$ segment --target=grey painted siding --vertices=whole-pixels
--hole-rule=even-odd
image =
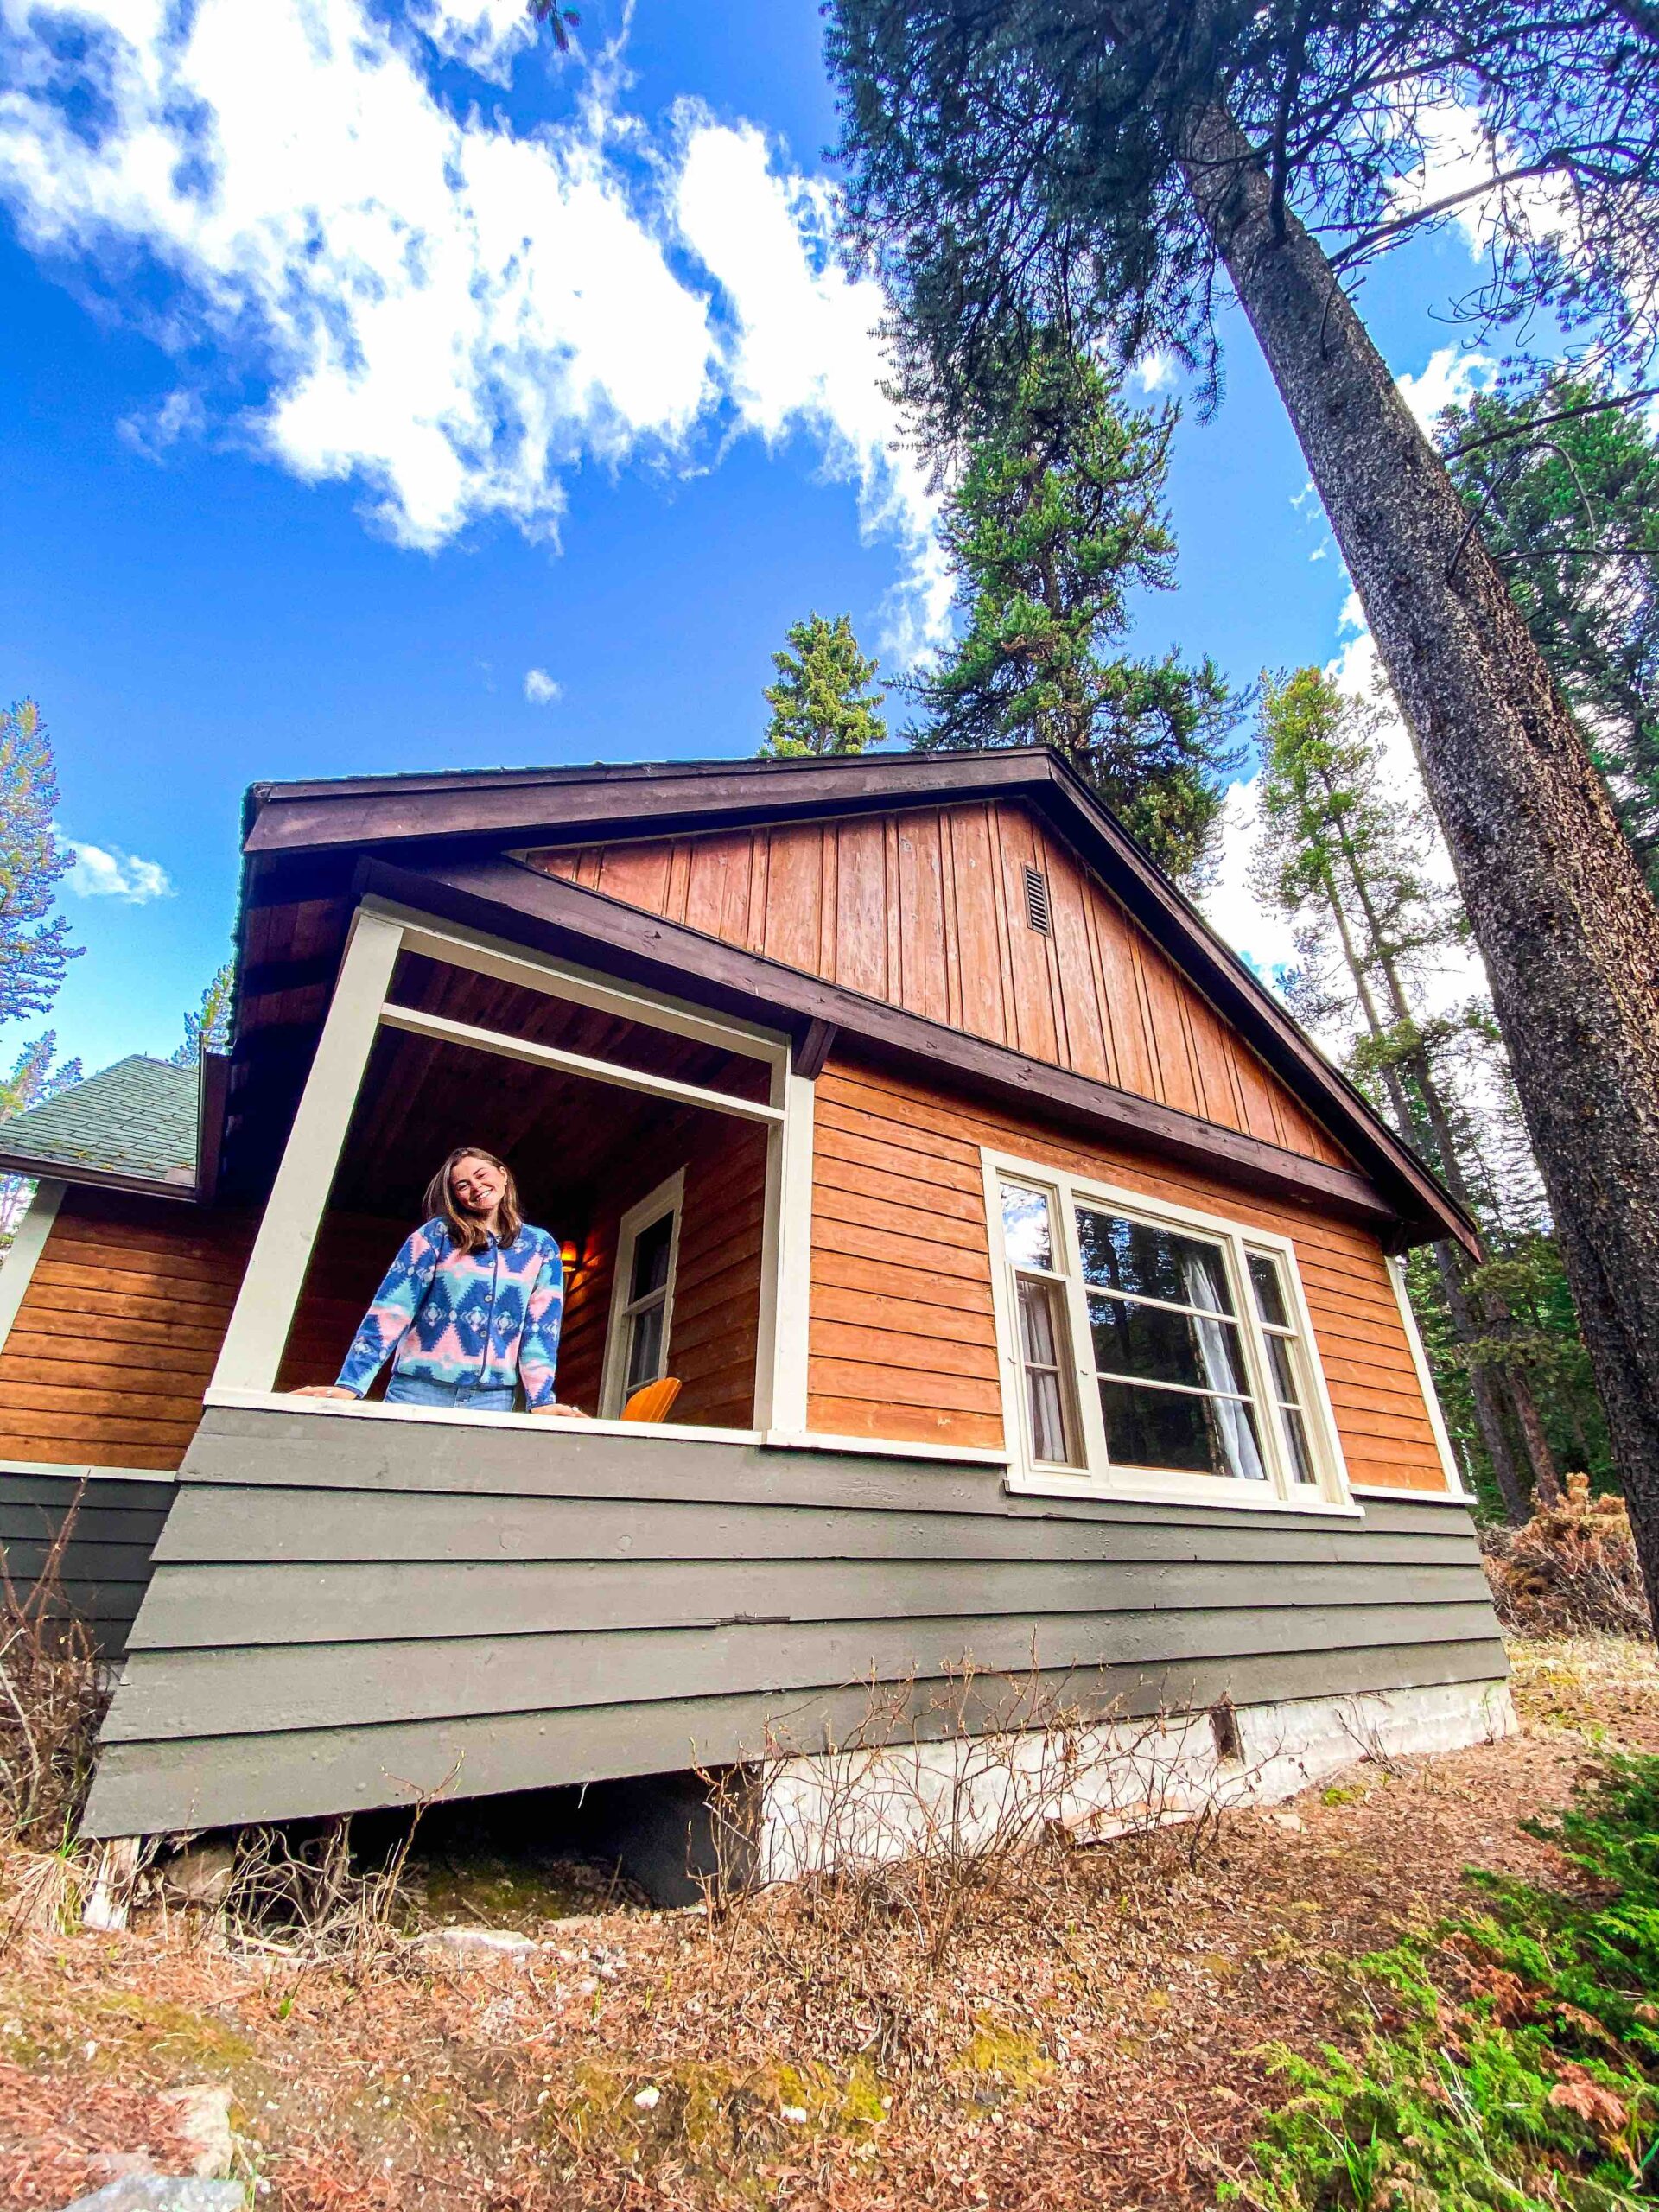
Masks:
[[[101,1652],[108,1658],[120,1657],[149,1577],[150,1553],[164,1523],[177,1486],[169,1477],[145,1479],[86,1474],[74,1468],[58,1474],[0,1469],[0,1548],[8,1577],[21,1600],[30,1599],[68,1512],[79,1503],[58,1567],[62,1603],[87,1622]]]
[[[961,1663],[1025,1676],[1034,1661],[1066,1700],[1133,1712],[1502,1678],[1506,1668],[1465,1510],[1440,1501],[1367,1500],[1364,1519],[1007,1497],[995,1467],[658,1437],[503,1430],[271,1411],[210,1411],[189,1452],[105,1732],[88,1826],[105,1836],[340,1810],[397,1802],[445,1784],[461,1796],[667,1770],[753,1755],[771,1734],[810,1750],[846,1732],[865,1712],[868,1676],[917,1681],[921,1719],[946,1670]]]

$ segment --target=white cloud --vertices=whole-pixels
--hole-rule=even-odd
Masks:
[[[683,110],[664,148],[620,107],[626,81],[613,52],[579,67],[573,115],[524,130],[499,111],[446,106],[428,76],[433,53],[504,83],[527,39],[524,0],[419,0],[410,25],[389,23],[367,0],[80,0],[71,9],[0,0],[13,53],[10,90],[0,95],[0,189],[29,244],[60,270],[94,283],[191,369],[184,392],[124,434],[149,453],[207,425],[197,363],[265,395],[241,426],[272,459],[306,480],[356,483],[377,525],[403,545],[435,550],[478,519],[501,517],[532,537],[557,531],[563,472],[587,461],[696,465],[699,443],[722,418],[774,442],[798,428],[819,443],[830,476],[853,484],[866,537],[897,543],[903,567],[888,628],[901,657],[943,634],[950,584],[932,537],[934,503],[912,457],[890,450],[899,426],[880,391],[880,292],[830,257],[830,188],[783,170],[760,133]]]
[[[1491,356],[1452,345],[1436,350],[1421,373],[1399,375],[1395,385],[1420,426],[1432,438],[1440,414],[1447,407],[1465,408],[1474,395],[1489,390],[1498,374],[1500,363]]]
[[[1466,193],[1449,218],[1472,254],[1484,253],[1491,244],[1501,213],[1508,227],[1525,230],[1535,239],[1571,239],[1575,223],[1571,188],[1560,176],[1521,178],[1505,186],[1500,208],[1495,181],[1515,163],[1509,144],[1489,131],[1477,109],[1465,102],[1448,99],[1420,106],[1412,118],[1422,139],[1423,159],[1416,168],[1397,179],[1389,195],[1395,217],[1451,201]],[[1491,181],[1492,190],[1478,189]]]
[[[59,831],[60,835],[74,853],[76,861],[63,880],[69,889],[81,898],[113,897],[135,905],[174,895],[174,887],[163,865],[124,852],[119,848],[101,848]]]
[[[1136,360],[1130,372],[1130,378],[1145,394],[1153,395],[1174,388],[1179,379],[1179,365],[1173,354],[1162,349],[1154,349]]]
[[[681,111],[684,137],[673,198],[680,233],[721,287],[732,318],[722,369],[740,423],[774,443],[799,425],[813,429],[823,442],[828,472],[855,483],[866,535],[897,537],[907,558],[899,604],[890,608],[883,645],[906,664],[942,638],[953,583],[932,534],[938,504],[913,454],[898,448],[901,422],[880,388],[889,369],[876,328],[887,307],[874,281],[849,275],[831,256],[834,197],[823,180],[777,174],[759,130],[717,124],[690,106]]]
[[[563,687],[545,671],[538,667],[531,667],[524,674],[523,688],[524,699],[533,705],[543,706],[554,704],[563,696]]]

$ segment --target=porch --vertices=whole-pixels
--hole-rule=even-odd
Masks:
[[[98,1836],[175,1830],[724,1764],[781,1745],[815,1753],[842,1740],[867,1713],[872,1681],[915,1685],[918,1728],[951,1669],[1044,1676],[1069,1705],[1130,1714],[1389,1692],[1478,1699],[1506,1671],[1465,1503],[1431,1497],[1368,1499],[1363,1519],[1269,1510],[1225,1516],[1128,1503],[1010,1498],[997,1457],[768,1443],[758,1433],[671,1433],[602,1423],[549,1431],[535,1419],[226,1398],[210,1408],[186,1461],[105,1732],[86,1825]]]

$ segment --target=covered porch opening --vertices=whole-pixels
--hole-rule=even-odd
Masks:
[[[564,1254],[565,1300],[556,1384],[559,1399],[602,1420],[617,1420],[633,1391],[666,1376],[680,1384],[667,1424],[753,1433],[771,1419],[789,1040],[604,978],[367,906],[360,913],[251,1261],[210,1398],[331,1383],[398,1245],[429,1213],[423,1193],[446,1157],[459,1146],[494,1153],[513,1170],[524,1220],[551,1232]]]

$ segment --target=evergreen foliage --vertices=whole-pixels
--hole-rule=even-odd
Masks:
[[[1526,1507],[1526,1464],[1542,1496],[1552,1497],[1560,1459],[1605,1481],[1610,1470],[1605,1427],[1500,1037],[1484,999],[1431,1015],[1424,1011],[1428,984],[1468,937],[1456,893],[1431,873],[1428,810],[1382,747],[1383,708],[1348,697],[1320,671],[1307,668],[1264,683],[1262,716],[1262,837],[1252,876],[1258,896],[1294,925],[1298,964],[1282,978],[1294,1009],[1313,1029],[1347,1035],[1347,1071],[1477,1219],[1491,1258],[1478,1267],[1447,1243],[1413,1260],[1408,1279],[1452,1432],[1487,1505],[1521,1518]]]
[[[879,663],[865,658],[858,647],[849,614],[829,620],[816,613],[788,629],[786,647],[772,656],[779,679],[763,693],[772,712],[760,757],[790,758],[861,753],[869,746],[884,742],[887,731],[880,710],[884,694],[874,683]]]
[[[1480,188],[1426,200],[1409,182],[1432,163],[1453,103],[1485,132],[1493,152],[1482,216],[1488,266],[1460,307],[1477,328],[1521,320],[1546,303],[1569,327],[1592,321],[1636,355],[1652,345],[1659,315],[1659,16],[1649,4],[1516,6],[1512,0],[832,0],[827,53],[838,87],[853,232],[898,304],[902,385],[936,435],[955,436],[1035,331],[1056,327],[1081,345],[1108,334],[1126,363],[1160,348],[1215,384],[1217,303],[1228,296],[1218,240],[1192,184],[1194,149],[1205,122],[1224,111],[1240,143],[1237,158],[1265,176],[1279,234],[1294,213],[1313,228],[1338,275],[1357,270],[1414,235],[1452,223]]]
[[[63,981],[67,963],[85,950],[68,944],[70,925],[61,915],[48,922],[61,880],[74,863],[75,854],[59,841],[54,823],[60,797],[48,728],[35,701],[26,698],[0,713],[0,1023],[47,1011]]]
[[[1126,412],[1118,385],[1086,358],[1052,344],[1036,347],[1017,372],[1007,415],[985,423],[944,505],[940,537],[958,575],[963,632],[954,648],[910,686],[925,719],[907,734],[924,750],[1052,744],[1173,875],[1190,878],[1201,864],[1218,822],[1224,776],[1240,757],[1226,745],[1237,706],[1211,660],[1188,669],[1173,651],[1160,661],[1129,658],[1109,650],[1129,632],[1128,592],[1173,586],[1175,547],[1165,512],[1164,487],[1175,411]]]
[[[196,1010],[186,1012],[184,1016],[185,1039],[171,1056],[171,1065],[181,1067],[199,1066],[204,1052],[219,1054],[228,1051],[233,1000],[234,963],[227,960],[207,982]]]
[[[54,1097],[85,1080],[82,1062],[77,1058],[55,1066],[56,1032],[48,1030],[21,1049],[9,1076],[0,1078],[0,1122]],[[0,1174],[0,1252],[8,1248],[36,1185],[29,1178]]]
[[[1222,2200],[1278,2212],[1617,2212],[1650,2203],[1659,2134],[1659,1758],[1611,1759],[1559,1821],[1526,1824],[1561,1853],[1575,1876],[1571,1887],[1548,1888],[1494,1875],[1480,1876],[1488,1910],[1459,1916],[1354,1966],[1370,2030],[1357,2056],[1328,2048],[1318,2059],[1280,2049],[1275,2065],[1294,2092],[1253,2147],[1257,2181],[1223,2185]]]
[[[1454,482],[1504,574],[1529,630],[1576,717],[1650,886],[1659,896],[1659,443],[1640,410],[1614,404],[1611,386],[1555,366],[1532,379],[1527,387],[1484,394],[1440,417],[1440,438]]]

